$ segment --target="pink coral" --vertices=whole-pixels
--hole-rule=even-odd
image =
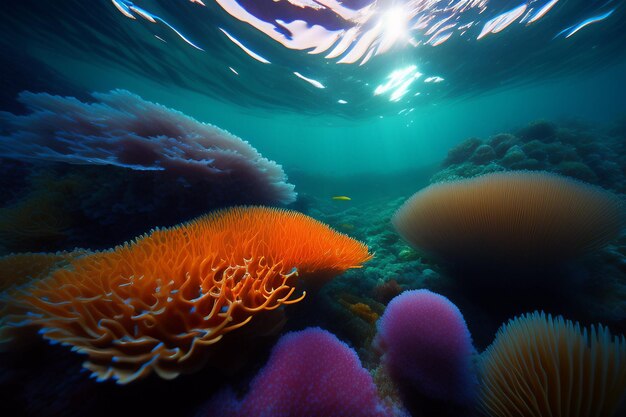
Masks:
[[[244,417],[248,416],[265,417],[326,417],[330,416],[373,417],[393,416],[392,411],[384,406],[379,399],[372,377],[362,366],[355,352],[329,332],[315,327],[283,336],[274,348],[267,364],[253,381],[246,397],[239,404],[230,393],[219,395],[208,408],[208,417],[219,416]]]

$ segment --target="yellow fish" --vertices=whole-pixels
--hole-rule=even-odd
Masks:
[[[351,199],[350,197],[344,196],[333,196],[332,198],[333,200],[350,201]]]

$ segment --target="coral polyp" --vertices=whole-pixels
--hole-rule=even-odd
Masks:
[[[54,343],[60,343],[89,356],[84,365],[100,380],[113,378],[119,383],[127,383],[155,372],[162,378],[171,379],[182,373],[196,370],[212,357],[212,346],[220,341],[226,334],[251,322],[256,315],[302,300],[306,294],[295,289],[299,277],[311,283],[321,283],[349,268],[358,267],[370,257],[366,246],[304,215],[289,211],[258,207],[245,207],[219,211],[174,228],[158,229],[116,248],[77,259],[65,267],[23,289],[13,302],[10,314],[0,321],[0,332],[36,325],[43,337]]]

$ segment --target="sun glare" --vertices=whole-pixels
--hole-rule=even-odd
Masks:
[[[381,40],[377,53],[381,53],[388,50],[396,44],[396,42],[408,39],[408,15],[402,6],[394,6],[383,13],[381,16],[379,24],[380,24],[382,33]]]

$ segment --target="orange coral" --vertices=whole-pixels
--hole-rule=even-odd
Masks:
[[[370,324],[375,324],[384,309],[384,306],[374,301],[359,297],[349,293],[344,293],[339,296],[339,302],[355,316]]]
[[[370,257],[366,246],[300,213],[259,207],[224,209],[171,229],[159,229],[110,251],[93,254],[73,261],[71,267],[58,270],[45,279],[36,282],[15,302],[28,311],[28,316],[4,318],[4,326],[24,325],[23,319],[38,327],[46,339],[71,346],[73,350],[89,355],[85,365],[101,380],[114,378],[120,383],[126,383],[154,372],[167,380],[200,367],[210,355],[212,345],[220,341],[226,333],[246,325],[258,313],[300,301],[305,295],[293,296],[298,275],[309,282],[323,282],[346,269],[358,267]]]
[[[359,317],[370,324],[374,324],[378,320],[379,316],[377,313],[372,310],[370,306],[361,302],[353,304],[347,304],[348,309],[355,315]]]
[[[7,255],[0,258],[0,318],[9,314],[23,313],[23,309],[13,303],[13,299],[18,292],[18,288],[22,285],[26,285],[29,281],[41,279],[48,275],[52,271],[68,264],[71,260],[88,253],[88,251],[78,249],[72,252],[42,253],[24,253]],[[0,328],[0,346],[14,342],[12,335],[12,331]]]

